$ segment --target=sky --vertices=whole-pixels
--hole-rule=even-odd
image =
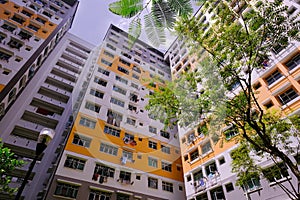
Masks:
[[[127,32],[128,30],[128,26],[131,20],[129,19],[123,18],[110,12],[109,9],[109,4],[118,0],[80,0],[76,15],[70,32],[91,43],[95,45],[100,45],[103,40],[106,33],[110,25],[113,24]],[[158,50],[165,51],[176,38],[174,35],[167,35],[167,40],[166,44],[159,47]],[[142,31],[141,37],[139,39],[151,45],[147,40],[145,33]]]
[[[95,45],[100,45],[110,25],[113,24],[121,28],[125,28],[127,31],[126,23],[127,25],[127,20],[122,18],[119,16],[115,15],[109,11],[108,7],[109,3],[116,1],[117,0],[80,0],[79,6],[70,32],[91,43]]]

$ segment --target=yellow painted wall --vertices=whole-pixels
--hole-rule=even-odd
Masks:
[[[9,2],[5,4],[0,4],[0,18],[6,20],[20,28],[22,28],[32,33],[36,36],[40,38],[45,39],[50,35],[57,26],[58,25],[53,23],[48,20],[47,19],[47,17],[37,14],[32,11],[30,12],[34,14],[30,17],[30,18],[26,16],[26,18],[21,12],[24,6],[18,6],[20,5],[13,3],[15,2]],[[21,16],[24,16],[25,21],[22,25],[8,18],[10,18],[14,16],[14,13],[20,13]],[[30,20],[31,22],[32,20],[33,24],[39,24],[41,28],[36,32],[26,27],[30,24]],[[41,18],[46,20],[48,21],[43,25],[41,24],[34,20],[34,19],[39,16]],[[9,15],[5,15],[4,12],[7,11],[11,13]],[[45,34],[43,31],[43,30],[47,31]],[[26,8],[28,9],[24,9],[29,11],[30,9]],[[17,6],[18,8],[14,7]]]
[[[127,131],[126,132],[130,134],[135,135],[136,146],[132,146],[129,144],[125,144],[123,140],[125,134],[125,130],[121,129],[120,137],[116,137],[103,132],[105,124],[105,122],[101,120],[98,120],[96,127],[92,129],[79,125],[80,116],[85,116],[90,119],[94,119],[90,116],[87,116],[80,112],[75,122],[76,126],[74,126],[70,137],[68,141],[65,149],[76,153],[85,155],[91,157],[96,158],[117,164],[121,165],[122,149],[133,152],[133,159],[136,161],[133,163],[127,162],[125,166],[157,175],[176,180],[183,181],[182,173],[182,169],[178,171],[176,166],[181,164],[180,154],[176,154],[175,151],[176,147],[167,145],[171,147],[171,154],[162,153],[160,149],[161,148],[160,141],[151,139],[153,141],[158,143],[157,150],[148,147],[148,143],[149,139],[144,137],[142,135],[131,133]],[[74,133],[76,133],[90,137],[92,140],[90,147],[86,148],[78,145],[72,144]],[[119,147],[118,154],[117,156],[110,155],[102,152],[100,152],[100,142],[108,143]],[[161,160],[167,161],[172,163],[172,172],[165,171],[161,169]],[[148,166],[148,156],[150,156],[158,159],[158,167],[156,168]],[[137,156],[138,154],[142,156],[142,158],[138,160]],[[142,138],[142,141],[139,141],[138,137]],[[117,129],[117,127],[110,126]]]

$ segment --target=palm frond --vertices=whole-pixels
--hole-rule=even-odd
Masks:
[[[193,12],[193,10],[192,5],[190,0],[168,0],[168,3],[171,9],[175,11],[180,17],[186,18],[190,16]]]
[[[152,6],[152,12],[151,12],[155,21],[156,25],[160,27],[165,27],[170,29],[173,28],[174,24],[176,20],[176,12],[172,9],[171,8],[167,2],[163,1],[155,1]]]
[[[162,27],[158,27],[155,22],[155,19],[153,19],[153,15],[150,13],[151,14],[144,15],[145,31],[148,38],[151,43],[154,47],[158,47],[160,44],[164,44],[166,41],[166,36],[163,28]]]
[[[141,33],[141,19],[139,18],[135,18],[137,19],[134,19],[130,22],[129,27],[129,32],[128,30],[129,36],[128,36],[129,38],[129,48],[131,48],[139,37]]]
[[[126,18],[130,18],[134,16],[138,13],[143,10],[143,0],[121,0],[109,4],[109,10],[113,13],[121,16]]]

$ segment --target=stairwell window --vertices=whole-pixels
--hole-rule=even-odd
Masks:
[[[279,95],[277,96],[279,97],[277,97],[282,105],[284,105],[288,103],[298,97],[300,95],[293,89],[295,88],[291,88],[287,90],[283,93]]]

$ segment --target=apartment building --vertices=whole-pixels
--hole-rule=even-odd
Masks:
[[[222,147],[211,138],[205,137],[201,132],[200,128],[193,128],[179,127],[179,135],[183,167],[186,196],[188,200],[194,199],[199,200],[243,199],[255,199],[259,200],[272,199],[290,199],[275,182],[275,180],[281,182],[284,186],[289,187],[288,180],[297,187],[298,183],[297,180],[289,170],[285,169],[275,177],[271,179],[261,178],[260,180],[252,178],[242,189],[235,185],[236,181],[236,175],[231,172],[231,151],[239,145],[233,140],[237,132],[229,127],[226,129],[222,130],[227,140]],[[267,109],[272,108],[281,110],[287,114],[295,114],[300,112],[300,58],[299,43],[294,42],[286,47],[279,46],[271,51],[272,57],[265,65],[264,69],[254,72],[253,85],[257,92],[259,103]],[[173,78],[179,78],[182,73],[192,71],[197,68],[197,62],[194,57],[189,54],[184,42],[177,39],[170,47],[164,57],[169,60]],[[286,5],[288,5],[290,14],[294,17],[299,11],[300,5],[298,1],[285,1]],[[210,22],[210,18],[215,13],[203,13],[201,9],[196,14],[200,21],[209,27]],[[272,168],[274,162],[265,158],[258,162],[262,168]],[[289,155],[294,162],[299,162],[299,157],[295,155]],[[242,7],[234,7],[234,1],[232,6],[236,11]],[[289,179],[284,178],[288,175]],[[295,146],[297,142],[295,139]]]
[[[73,121],[73,116],[77,111],[82,99],[82,95],[86,89],[86,85],[82,84],[89,81],[89,75],[91,68],[85,63],[91,63],[89,55],[93,53],[94,46],[87,42],[71,34],[66,33],[55,46],[52,52],[49,52],[43,62],[28,83],[9,110],[5,114],[0,123],[1,137],[5,146],[10,148],[20,160],[21,159],[27,163],[21,168],[16,169],[11,173],[12,179],[11,187],[19,188],[32,160],[35,156],[37,140],[40,131],[46,127],[55,130],[55,136],[43,154],[39,157],[27,184],[22,194],[25,200],[43,199],[49,186],[49,182],[52,178],[59,160]],[[0,194],[0,199],[14,199],[13,195]]]
[[[162,53],[141,41],[137,41],[132,48],[129,48],[128,34],[115,26],[111,25],[99,49],[99,54],[95,54],[92,60],[97,59],[94,65],[94,72],[90,74],[91,80],[88,84],[79,112],[75,119],[72,130],[48,194],[47,200],[68,198],[77,199],[116,199],[120,200],[155,199],[184,199],[185,195],[182,176],[182,169],[178,139],[176,130],[164,130],[164,125],[159,121],[153,119],[144,108],[147,103],[147,95],[155,90],[166,80],[170,80],[170,70],[168,65],[164,62]],[[154,76],[157,82],[150,81]]]
[[[44,61],[55,47],[64,34],[68,31],[71,26],[78,4],[78,0],[51,0],[47,1],[43,0],[0,0],[0,57],[0,119],[2,118],[29,82],[35,75]]]

